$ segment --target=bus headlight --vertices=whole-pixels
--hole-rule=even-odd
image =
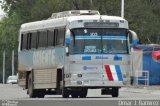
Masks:
[[[77,85],[82,85],[82,81],[77,81]]]
[[[77,77],[82,78],[82,74],[77,74]]]

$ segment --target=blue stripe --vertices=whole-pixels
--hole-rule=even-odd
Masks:
[[[120,56],[115,55],[114,58],[115,61],[122,61],[122,57]]]
[[[97,39],[101,40],[101,38],[97,38],[91,37],[93,38],[74,38],[77,40],[83,39],[81,40],[86,39],[90,39],[88,40],[93,39]]]
[[[101,36],[76,36],[75,39],[101,39]]]
[[[102,39],[113,40],[126,40],[128,39],[118,38],[104,38]]]
[[[106,56],[104,55],[108,56],[112,55],[111,56],[116,54],[103,54],[99,53],[89,54],[81,54],[83,53],[79,54],[76,53],[74,54],[75,53],[69,55],[99,55],[103,56],[101,55]],[[124,55],[129,56],[129,54],[125,53],[127,54],[119,54],[117,55],[122,55],[123,56]]]
[[[82,56],[82,60],[91,60],[91,56]]]
[[[120,67],[119,65],[115,65],[116,70],[119,81],[123,81],[123,79]]]
[[[85,36],[87,35],[83,36],[75,36],[75,39],[101,39],[101,37],[104,39],[108,39],[119,40],[127,40],[127,36],[88,36],[89,35]]]
[[[88,36],[84,35],[86,36],[75,36],[75,38],[101,38],[101,36]]]
[[[127,39],[127,36],[101,36],[104,38],[120,38]]]
[[[127,40],[127,36],[102,36],[103,39],[107,39],[120,40]]]

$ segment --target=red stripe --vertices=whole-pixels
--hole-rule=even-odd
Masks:
[[[105,65],[105,70],[109,80],[112,81],[113,81],[113,78],[109,65]]]

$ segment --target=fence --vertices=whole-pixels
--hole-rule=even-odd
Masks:
[[[144,85],[145,86],[149,86],[149,71],[145,70],[147,71],[136,71],[135,74],[135,85],[138,86]],[[140,84],[140,82],[141,82],[144,81],[144,84]],[[140,76],[141,75],[143,76]]]

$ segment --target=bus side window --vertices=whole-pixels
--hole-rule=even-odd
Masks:
[[[58,44],[58,29],[55,29],[54,34],[54,38],[55,46],[59,45]]]
[[[38,37],[38,47],[46,47],[47,45],[47,31],[40,31]]]
[[[58,45],[63,45],[64,43],[64,34],[65,36],[64,32],[64,28],[62,28],[58,29],[57,44]]]
[[[28,33],[27,36],[27,48],[28,50],[31,49],[31,33]]]
[[[54,36],[54,30],[48,30],[48,46],[55,46],[54,39],[55,34]]]
[[[37,48],[37,32],[32,32],[31,35],[31,48]]]
[[[21,50],[27,49],[27,35],[26,34],[22,34],[21,37]]]

